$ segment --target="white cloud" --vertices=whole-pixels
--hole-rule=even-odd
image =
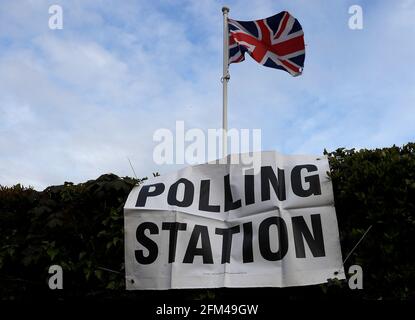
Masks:
[[[185,120],[186,128],[197,127],[207,130],[221,125],[222,16],[219,3],[210,1],[163,2],[129,1],[78,1],[64,2],[64,30],[52,31],[47,28],[47,9],[51,1],[7,1],[0,3],[0,149],[0,184],[24,183],[40,188],[69,181],[80,182],[110,172],[122,175],[132,175],[127,158],[131,158],[138,176],[150,175],[154,171],[168,172],[176,166],[158,167],[152,162],[153,132],[159,128],[174,128],[176,120]],[[293,78],[283,72],[261,67],[249,58],[243,63],[231,66],[229,118],[231,128],[263,128],[263,147],[289,153],[321,153],[323,148],[352,147],[369,147],[403,143],[415,138],[411,127],[414,120],[413,101],[415,45],[410,40],[415,28],[412,18],[415,7],[413,1],[363,5],[365,21],[363,31],[352,31],[347,28],[349,2],[305,1],[268,1],[254,2],[245,0],[230,2],[232,18],[248,20],[267,16],[287,8],[301,21],[306,34],[307,52],[305,71],[303,77]]]

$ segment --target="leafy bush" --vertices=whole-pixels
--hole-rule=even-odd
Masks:
[[[20,299],[69,299],[73,298],[94,299],[148,299],[178,296],[177,291],[124,291],[124,280],[123,205],[130,191],[140,180],[108,174],[87,182],[76,185],[70,183],[49,187],[41,192],[18,185],[11,187],[0,187],[0,297],[5,300]],[[400,148],[395,146],[389,148],[360,151],[341,149],[325,154],[329,156],[342,249],[344,259],[368,228],[372,226],[366,237],[346,262],[345,271],[352,264],[362,265],[364,273],[364,290],[350,290],[346,281],[331,281],[327,284],[315,286],[288,288],[218,289],[210,290],[179,290],[181,299],[194,300],[249,296],[259,298],[271,295],[279,299],[299,299],[312,297],[323,299],[337,298],[360,299],[415,299],[415,260],[413,252],[415,248],[415,144],[411,143]],[[64,290],[50,290],[47,285],[48,267],[53,264],[62,265],[64,272]]]
[[[353,248],[368,227],[372,226],[370,231],[348,261],[345,267],[354,264],[362,265],[364,273],[364,289],[354,293],[361,297],[373,299],[415,299],[415,260],[414,256],[415,240],[415,143],[409,143],[401,148],[394,146],[390,148],[360,151],[340,149],[328,154],[334,191],[336,211],[340,230],[340,235],[343,257]]]

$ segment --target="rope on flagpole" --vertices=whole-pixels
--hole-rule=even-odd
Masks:
[[[352,249],[347,255],[345,259],[343,260],[342,265],[343,266],[344,266],[346,262],[353,253],[358,246],[360,244],[367,234],[371,229],[373,225],[370,225],[356,244]],[[337,276],[339,274],[340,270],[338,270],[334,272],[334,275]]]
[[[224,159],[227,155],[227,133],[228,129],[227,116],[227,88],[228,82],[230,78],[229,73],[229,43],[228,20],[228,14],[230,10],[227,6],[222,7],[223,19],[223,75],[221,79],[223,86],[223,126],[222,139],[222,156]]]
[[[227,76],[223,77],[220,78],[221,83],[223,83],[224,80],[229,81],[230,79],[230,75],[228,74]]]
[[[128,160],[131,168],[136,179],[138,180],[136,173],[132,164],[129,158],[127,157]]]
[[[356,244],[349,253],[346,257],[343,262],[343,266],[345,264],[349,257],[350,257],[357,247],[361,242],[370,230],[371,229],[373,225],[370,225]]]

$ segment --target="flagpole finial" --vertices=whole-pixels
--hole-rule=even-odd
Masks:
[[[223,14],[229,13],[230,10],[229,7],[225,6],[223,6],[222,9]]]

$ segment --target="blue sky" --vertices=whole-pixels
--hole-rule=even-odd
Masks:
[[[172,165],[156,166],[152,159],[154,131],[160,128],[175,128],[175,120],[184,120],[187,128],[217,128],[221,126],[222,20],[221,7],[225,4],[231,8],[230,17],[241,20],[261,19],[284,10],[290,11],[303,25],[307,47],[304,74],[295,78],[282,71],[262,67],[248,56],[243,63],[230,65],[231,79],[229,86],[229,128],[262,128],[262,149],[291,154],[321,154],[324,148],[333,150],[339,147],[371,148],[401,145],[414,140],[415,103],[415,19],[415,0],[389,1],[316,0],[258,1],[122,1],[84,0],[56,1],[2,0],[0,8],[0,185],[11,185],[19,183],[39,189],[66,181],[81,182],[111,172],[121,176],[132,175],[127,158],[131,159],[138,177],[149,176],[156,171],[163,173],[177,169]],[[64,30],[49,30],[48,25],[48,7],[57,3],[63,7]],[[364,30],[349,30],[348,25],[348,8],[356,3],[363,7]]]

